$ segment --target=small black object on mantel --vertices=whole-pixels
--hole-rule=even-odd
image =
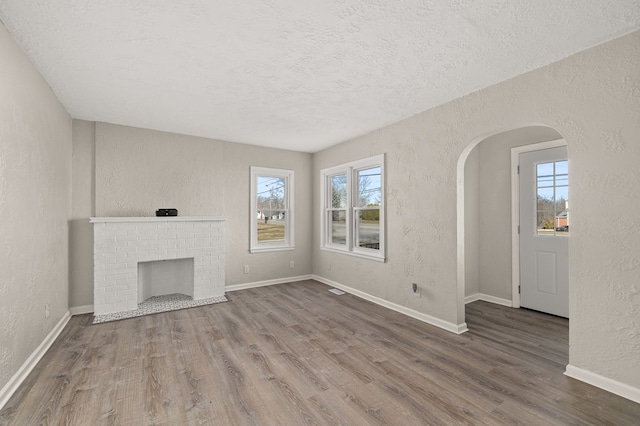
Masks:
[[[160,217],[165,216],[178,216],[178,210],[174,208],[161,208],[157,210],[156,211],[156,216]]]

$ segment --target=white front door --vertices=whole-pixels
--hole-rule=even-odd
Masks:
[[[567,150],[566,146],[522,153],[519,156],[520,232],[520,306],[569,318],[568,287],[568,245],[569,223],[568,184],[568,169]]]

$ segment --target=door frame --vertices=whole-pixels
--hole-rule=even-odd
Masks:
[[[511,148],[511,208],[512,262],[512,307],[516,308],[520,308],[520,295],[519,291],[520,283],[520,251],[519,224],[520,214],[519,203],[520,199],[518,166],[519,162],[519,155],[522,153],[535,151],[559,147],[566,147],[567,143],[563,138],[549,141],[531,144]]]

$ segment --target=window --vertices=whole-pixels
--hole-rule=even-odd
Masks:
[[[384,237],[384,155],[377,156],[322,170],[322,236],[321,249],[338,252],[379,261],[385,261]]]
[[[265,168],[251,166],[251,205],[250,230],[251,234],[250,253],[267,251],[288,250],[294,249],[294,171],[288,170]]]
[[[536,198],[537,214],[537,235],[545,235],[568,236],[569,232],[568,180],[568,160],[544,163],[537,163],[536,168],[537,190]]]

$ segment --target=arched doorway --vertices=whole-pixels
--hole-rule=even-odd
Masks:
[[[555,140],[563,138],[556,130],[544,125],[532,125],[493,133],[476,138],[470,142],[460,155],[457,165],[457,291],[458,320],[460,324],[464,323],[465,302],[480,299],[496,303],[512,306],[514,278],[512,243],[513,230],[511,217],[512,213],[511,149]]]

